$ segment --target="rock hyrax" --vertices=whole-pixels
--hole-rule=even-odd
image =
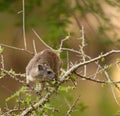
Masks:
[[[59,74],[60,69],[62,64],[62,62],[60,58],[54,51],[49,49],[46,49],[44,50],[33,57],[29,62],[26,68],[26,83],[33,82],[33,81],[37,81],[42,82],[57,79]]]

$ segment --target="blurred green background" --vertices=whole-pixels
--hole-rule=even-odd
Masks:
[[[101,53],[101,52],[105,53],[109,50],[116,49],[120,49],[120,32],[119,34],[120,26],[119,22],[120,20],[120,1],[116,0],[51,0],[53,1],[47,0],[25,0],[25,24],[26,30],[27,46],[29,50],[33,51],[32,39],[36,39],[35,40],[37,48],[37,52],[45,48],[45,47],[37,38],[31,29],[35,29],[40,36],[47,44],[56,49],[59,47],[60,41],[64,38],[70,33],[72,38],[66,42],[65,42],[64,46],[71,48],[77,49],[78,51],[80,42],[78,38],[82,36],[80,31],[82,26],[84,26],[85,36],[87,46],[85,49],[86,54],[90,55],[91,57],[95,57]],[[62,93],[54,96],[51,102],[57,106],[59,105],[63,111],[68,108],[67,104],[65,103],[65,99],[61,99],[72,95],[74,99],[80,94],[80,101],[84,108],[85,105],[85,110],[79,110],[72,113],[72,116],[113,116],[120,109],[118,105],[116,104],[111,91],[110,87],[103,87],[99,84],[88,81],[79,80],[78,83],[77,88],[67,93]],[[23,48],[24,46],[22,28],[22,0],[0,0],[0,42],[9,45]],[[4,51],[4,57],[5,65],[6,69],[10,70],[11,68],[17,72],[25,73],[25,68],[28,62],[32,56],[24,52],[19,51],[11,49],[5,48]],[[0,107],[4,108],[5,99],[11,95],[21,87],[21,85],[13,79],[7,77],[4,78],[0,79]],[[74,62],[75,61],[79,61],[79,58],[73,54],[70,54],[70,60]],[[115,72],[114,69],[111,74],[116,80],[117,76],[119,79],[119,72]],[[96,66],[89,66],[89,72],[94,72]],[[109,58],[107,61],[108,63],[115,58]],[[65,62],[66,56],[63,55],[62,57]],[[57,112],[56,116],[61,116],[65,114],[58,114]],[[69,81],[66,85],[72,84]],[[12,107],[12,101],[10,104]]]

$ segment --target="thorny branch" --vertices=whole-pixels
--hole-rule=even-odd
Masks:
[[[75,106],[79,100],[80,98],[80,96],[78,96],[78,97],[73,103],[70,107],[66,114],[66,116],[70,116],[71,111],[72,112],[74,111],[72,111]]]
[[[86,56],[84,50],[85,52],[84,47],[86,46],[85,43],[84,31],[84,27],[82,25],[82,40],[81,44],[82,44],[80,47],[81,55],[82,53],[82,59],[84,63],[86,60]],[[85,64],[84,66],[84,76],[86,76],[87,70],[87,68]]]
[[[76,75],[81,78],[84,79],[95,82],[101,84],[111,84],[110,81],[107,81],[95,79],[86,77],[81,75],[76,72],[75,73]],[[120,81],[114,81],[116,82],[113,81],[112,83],[120,84]]]

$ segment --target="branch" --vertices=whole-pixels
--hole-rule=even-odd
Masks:
[[[40,37],[37,32],[33,29],[32,30],[34,33],[43,44],[48,48],[52,50],[54,50],[54,49],[45,43]]]
[[[110,51],[97,57],[90,60],[86,61],[85,62],[76,64],[67,71],[66,72],[61,78],[60,76],[60,81],[63,82],[66,80],[68,80],[70,75],[76,71],[79,67],[86,65],[99,60],[104,57],[106,57],[114,53],[120,53],[120,50],[113,50],[111,51]],[[120,83],[119,81],[115,83]]]
[[[60,45],[59,50],[61,52],[63,45],[64,41],[68,40],[70,37],[70,35],[66,36],[63,40],[62,38]]]
[[[12,49],[21,51],[25,51],[25,52],[30,54],[33,55],[34,53],[30,51],[23,48],[19,48],[17,47],[11,46],[4,44],[1,43],[0,46]]]
[[[22,12],[23,10],[22,14],[23,12],[23,18],[22,16],[23,20],[22,18],[23,22],[23,33],[24,45],[25,50],[27,50],[26,38],[25,27],[25,0],[23,0],[22,3],[23,7]]]
[[[23,111],[21,112],[20,116],[25,116],[29,114],[29,113],[33,111],[33,106],[35,108],[39,108],[37,107],[41,108],[45,103],[49,101],[50,96],[57,90],[58,86],[54,88],[49,92],[47,92],[47,94],[40,99],[40,101],[34,104],[32,104],[34,105],[27,108]]]
[[[108,52],[97,57],[90,60],[88,60],[84,62],[81,63],[81,62],[75,65],[68,70],[65,74],[65,77],[67,74],[67,76],[74,72],[76,70],[80,67],[91,63],[99,60],[104,57],[106,57],[114,53],[120,53],[120,50],[112,50]]]
[[[66,51],[72,52],[78,54],[82,55],[81,52],[78,51],[73,49],[67,48],[61,48],[61,50]]]
[[[0,54],[1,58],[1,65],[3,69],[5,68],[4,63],[4,57],[2,53]]]
[[[14,74],[14,75],[10,73],[10,72],[6,70],[1,68],[2,71],[14,79],[20,83],[24,84],[24,82],[17,78],[15,77],[18,76],[25,77],[25,74]]]
[[[86,77],[81,75],[76,72],[74,72],[74,74],[83,79],[84,79],[98,83],[103,84],[101,83],[106,84],[108,83],[108,81],[104,81],[96,79]],[[119,80],[119,82],[120,82],[120,81]]]
[[[84,31],[84,27],[82,25],[82,45],[80,46],[80,50],[82,55],[82,59],[84,63],[86,60],[86,56],[84,50],[85,44]],[[86,76],[87,70],[87,68],[85,64],[84,66],[84,76]]]
[[[7,116],[11,115],[11,113],[22,111],[24,109],[10,109],[2,115]]]
[[[72,110],[79,100],[80,98],[80,96],[78,96],[78,97],[73,103],[70,107],[66,114],[66,116],[70,116],[70,114],[72,111]]]
[[[37,54],[36,45],[35,44],[35,40],[33,38],[33,44],[34,54]]]

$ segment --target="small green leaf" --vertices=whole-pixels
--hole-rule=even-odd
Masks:
[[[75,81],[76,79],[76,77],[73,73],[70,78],[71,80]]]
[[[102,82],[101,87],[105,87],[109,85],[110,83],[108,81],[107,83],[103,83]]]
[[[101,59],[101,62],[104,62],[105,60],[105,58],[103,56]]]
[[[76,87],[70,86],[66,87],[60,86],[58,89],[59,91],[64,92],[69,92],[69,91],[74,89]]]
[[[3,53],[4,47],[3,49],[0,45],[0,54]]]
[[[1,76],[5,76],[6,75],[3,70],[2,72],[1,70],[0,74]]]
[[[44,106],[44,108],[51,110],[55,108],[48,103],[47,102]]]
[[[106,70],[111,68],[112,66],[112,64],[108,64],[110,65],[105,65],[104,68]]]
[[[22,87],[22,88],[12,95],[10,97],[6,98],[5,102],[6,101],[7,102],[12,99],[20,95],[20,93],[23,93],[26,89],[26,87]]]
[[[12,69],[10,69],[9,73],[13,75],[15,75],[15,71]]]

